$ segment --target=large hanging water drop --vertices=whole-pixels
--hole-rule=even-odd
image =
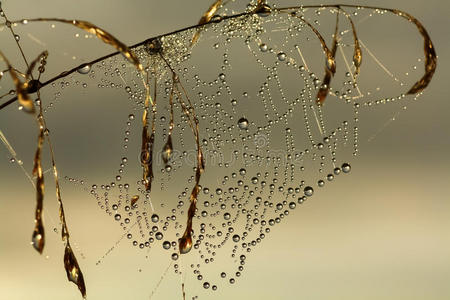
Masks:
[[[241,130],[245,130],[248,129],[249,125],[249,123],[247,119],[243,117],[238,120],[238,125]]]

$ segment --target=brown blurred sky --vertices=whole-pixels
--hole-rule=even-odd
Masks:
[[[447,56],[450,52],[449,25],[450,2],[434,0],[380,1],[348,1],[344,3],[383,6],[402,9],[417,17],[429,31],[439,56],[437,72],[433,81],[420,100],[414,104],[372,142],[361,141],[361,155],[353,164],[352,173],[324,189],[317,198],[301,207],[281,225],[274,227],[269,239],[249,258],[244,275],[234,287],[223,285],[213,298],[209,293],[199,299],[258,299],[359,300],[384,299],[389,300],[450,299],[450,158],[450,125],[447,74],[450,62]],[[81,299],[74,286],[66,281],[61,259],[62,247],[57,236],[48,232],[47,251],[48,259],[39,256],[29,245],[34,205],[34,194],[20,170],[9,163],[7,150],[0,146],[0,299]],[[1,3],[11,19],[53,16],[93,21],[130,45],[147,37],[196,23],[201,13],[210,4],[210,0],[182,1],[108,1],[104,0],[56,1],[18,1],[6,0]],[[147,299],[166,266],[158,260],[145,260],[129,245],[122,245],[104,265],[95,266],[96,258],[110,247],[121,232],[109,227],[106,219],[89,214],[93,205],[80,202],[70,204],[72,225],[76,242],[76,233],[87,259],[81,259],[88,285],[88,299]],[[180,297],[179,278],[170,270],[153,299],[170,299]],[[6,134],[14,131],[11,123],[16,117],[7,117],[0,110],[0,129]],[[17,148],[30,146],[25,142],[17,139]],[[0,48],[11,46],[10,42],[1,41]],[[314,1],[302,1],[301,4],[318,4]],[[91,228],[102,229],[92,236]],[[196,281],[192,293],[200,289]],[[292,4],[281,0],[279,5]],[[56,209],[52,219],[57,220]]]

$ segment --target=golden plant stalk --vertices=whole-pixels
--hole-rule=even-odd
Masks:
[[[203,25],[209,23],[222,4],[223,0],[216,0],[201,17],[198,23],[198,25]],[[202,29],[200,26],[192,38],[191,42],[191,46],[193,46],[198,40],[200,36]]]
[[[406,93],[411,95],[422,92],[430,83],[437,67],[437,57],[434,46],[428,33],[422,23],[418,19],[407,13],[400,10],[372,6],[358,5],[349,5],[343,4],[335,5],[331,4],[329,5],[310,5],[287,7],[276,9],[279,12],[290,12],[292,16],[296,16],[296,11],[300,9],[313,8],[334,8],[341,9],[342,7],[353,8],[362,8],[386,11],[398,16],[405,18],[408,21],[416,26],[424,41],[425,69],[425,73]],[[346,13],[345,14],[351,23],[351,24],[355,41],[355,48],[353,57],[353,61],[356,69],[355,75],[359,74],[362,57],[362,52],[357,38],[354,24]],[[323,38],[316,34],[320,41],[328,59],[330,53],[329,52],[324,44]],[[315,33],[317,30],[303,18],[300,17]]]

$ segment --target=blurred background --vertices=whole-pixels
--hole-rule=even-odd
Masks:
[[[344,1],[349,4],[372,5],[402,9],[417,17],[426,27],[435,45],[438,56],[438,69],[432,82],[421,98],[413,103],[370,142],[365,139],[360,142],[360,155],[352,162],[352,172],[329,186],[283,221],[250,257],[243,275],[235,285],[221,285],[218,291],[204,293],[196,279],[186,279],[187,300],[198,294],[200,299],[427,299],[450,299],[450,185],[450,125],[446,70],[450,67],[450,60],[445,56],[450,50],[448,14],[450,3],[434,0],[381,1]],[[53,200],[52,179],[47,175],[48,199],[46,203],[47,240],[45,253],[40,257],[29,244],[32,229],[35,204],[34,191],[19,167],[9,162],[11,156],[2,145],[0,151],[0,299],[81,299],[75,286],[67,281],[62,262],[63,247],[58,236],[50,231],[57,226],[57,207]],[[180,279],[170,267],[165,274],[169,261],[155,256],[145,257],[128,243],[121,243],[101,264],[96,265],[97,260],[115,244],[122,232],[93,204],[80,197],[79,191],[66,187],[63,192],[74,249],[85,276],[89,299],[150,299],[164,299],[182,299]],[[112,33],[126,44],[132,44],[152,36],[197,23],[200,16],[210,4],[210,0],[184,1],[47,1],[19,1],[5,0],[1,5],[11,20],[38,17],[76,18],[90,21]],[[35,123],[12,107],[0,112],[0,127],[25,163],[27,170],[31,170],[31,158],[35,148]],[[396,55],[408,58],[409,48],[400,53],[390,52],[390,39],[407,40],[418,54],[422,52],[422,40],[400,32],[395,35],[397,22],[390,24],[392,17],[373,29],[372,43],[387,48],[380,58],[392,59]],[[74,50],[85,51],[82,57],[95,57],[111,52],[110,48],[102,46]],[[14,42],[3,29],[1,43],[1,51],[13,53]],[[74,65],[72,52],[54,54],[61,56],[61,70]],[[74,162],[59,161],[73,172],[86,172]],[[79,115],[79,122],[66,125],[82,129],[85,115]],[[101,170],[91,169],[88,174],[95,178],[103,176]],[[99,137],[95,142],[116,145],[106,137]],[[69,105],[61,107],[60,112],[71,113]],[[54,124],[64,123],[64,117],[55,117]],[[79,137],[68,134],[66,144]],[[278,6],[291,5],[289,1],[279,0]],[[305,5],[319,3],[312,1],[301,1]]]

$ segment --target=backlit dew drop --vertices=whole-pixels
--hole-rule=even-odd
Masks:
[[[263,44],[260,44],[259,48],[261,52],[267,52],[268,48],[268,47],[265,43],[261,43]]]
[[[241,130],[245,130],[248,129],[249,125],[249,123],[247,119],[243,117],[238,120],[238,125]]]
[[[157,214],[153,214],[151,217],[151,221],[154,223],[157,223],[159,220],[159,216]]]
[[[163,148],[162,154],[162,158],[165,164],[167,165],[171,157],[173,150],[171,135],[170,134],[165,145]]]
[[[341,173],[341,169],[337,167],[333,170],[333,172],[335,175],[339,175]]]
[[[345,163],[343,164],[342,165],[342,171],[345,173],[349,173],[351,171],[351,167],[350,164],[346,163]]]
[[[304,188],[304,194],[309,197],[310,196],[312,196],[314,192],[313,188],[310,186],[308,186]]]
[[[281,61],[285,61],[286,59],[286,54],[283,52],[279,52],[277,55],[278,60]]]
[[[78,69],[77,70],[78,73],[81,74],[87,74],[89,73],[91,69],[91,65],[87,64],[88,65],[85,65],[82,67]]]
[[[166,250],[170,249],[171,245],[172,244],[168,241],[164,241],[162,245],[164,247],[162,248]]]

